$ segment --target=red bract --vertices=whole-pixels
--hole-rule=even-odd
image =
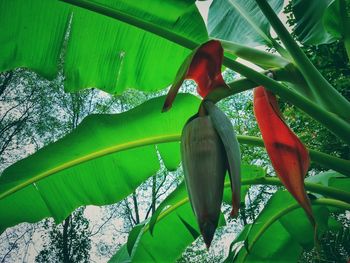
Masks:
[[[303,208],[307,214],[312,224],[315,225],[315,221],[312,213],[311,204],[304,187],[304,179],[307,173],[309,167],[310,161],[308,152],[306,148],[295,134],[291,130],[284,121],[280,112],[275,95],[261,86],[254,89],[254,113],[263,138],[264,143],[272,164],[279,178],[289,192],[290,192]]]
[[[223,49],[220,42],[215,40],[211,40],[198,48],[193,58],[185,78],[189,79],[193,79],[197,84],[197,91],[200,96],[204,98],[208,93],[216,87],[226,85],[221,74],[221,68],[223,57]]]
[[[217,87],[227,87],[221,74],[221,68],[223,57],[223,49],[219,40],[210,40],[200,46],[191,53],[183,63],[178,72],[175,80],[169,91],[163,107],[163,111],[167,111],[171,106],[181,85],[185,79],[193,79],[197,84],[197,93],[204,98],[208,93]]]

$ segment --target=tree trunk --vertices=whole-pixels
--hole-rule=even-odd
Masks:
[[[62,247],[63,259],[64,263],[69,263],[70,261],[69,255],[68,242],[68,238],[69,238],[68,234],[68,230],[71,219],[71,215],[70,215],[64,220],[63,227],[63,234]]]
[[[140,219],[138,205],[137,199],[136,197],[136,193],[134,192],[132,196],[134,205],[135,215],[136,220],[136,224],[139,224],[140,223]]]

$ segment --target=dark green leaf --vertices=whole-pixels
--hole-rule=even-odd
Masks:
[[[293,13],[296,19],[296,23],[295,32],[301,42],[308,45],[315,45],[327,43],[330,43],[336,40],[335,37],[326,31],[323,21],[323,18],[327,8],[334,0],[320,0],[316,1],[302,0],[293,0]]]
[[[257,5],[255,1],[237,0],[216,0],[211,3],[208,18],[208,30],[210,36],[216,38],[234,42],[239,44],[251,46],[267,45],[271,46],[272,42],[270,34],[270,26],[267,20]],[[269,3],[275,11],[277,13],[279,13],[283,5],[283,0],[268,0]]]

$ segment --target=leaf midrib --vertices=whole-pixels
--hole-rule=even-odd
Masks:
[[[154,144],[178,141],[180,137],[179,133],[174,134],[170,134],[150,137],[123,143],[119,144],[96,151],[75,159],[69,161],[50,169],[38,174],[0,194],[0,200],[11,194],[16,192],[31,184],[35,183],[47,177],[56,173],[91,160],[107,155],[118,152],[135,148]]]

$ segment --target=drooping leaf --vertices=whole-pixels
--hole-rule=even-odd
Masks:
[[[189,201],[185,184],[184,180],[182,183],[178,185],[174,191],[168,195],[164,201],[159,205],[154,213],[151,218],[149,224],[150,233],[153,235],[153,230],[160,214],[166,207],[171,208],[174,210],[179,206],[183,205]],[[168,211],[172,211],[170,210],[168,209]]]
[[[212,2],[209,10],[208,19],[208,27],[209,35],[212,37],[233,42],[244,45],[253,46],[265,45],[272,46],[272,38],[270,34],[270,27],[269,23],[257,5],[255,1],[237,0],[216,0]],[[269,3],[275,11],[277,13],[279,13],[283,5],[283,0],[268,0]]]
[[[134,227],[129,233],[127,243],[127,251],[130,257],[132,258],[134,253],[134,249],[133,249],[138,243],[144,231],[146,222],[142,222]]]
[[[118,250],[108,262],[111,263],[130,263],[132,262],[127,250],[127,246],[126,244],[122,246],[118,249]]]
[[[231,216],[234,217],[238,215],[238,211],[240,206],[241,174],[241,157],[239,144],[236,137],[232,124],[225,114],[211,101],[204,101],[203,105],[207,111],[212,121],[214,127],[220,138],[223,145],[225,149],[227,165],[228,165],[228,171],[230,176],[232,195],[232,207]]]
[[[61,221],[76,208],[82,205],[92,204],[99,205],[115,203],[129,194],[142,182],[150,176],[154,175],[159,168],[159,163],[156,151],[155,144],[163,142],[177,141],[180,136],[182,127],[187,120],[198,108],[199,100],[191,95],[180,95],[173,110],[165,114],[159,113],[164,97],[153,99],[127,112],[120,114],[112,114],[92,115],[83,120],[76,130],[56,142],[45,147],[34,154],[16,163],[5,170],[0,177],[0,210],[7,213],[0,213],[0,232],[10,226],[23,222],[35,222],[47,217],[54,217],[57,223]],[[169,153],[174,155],[175,151],[169,146],[168,150],[164,149],[160,152],[163,157],[170,158]],[[177,150],[176,154],[180,155],[179,144],[172,144]],[[171,164],[172,168],[176,164]],[[179,160],[178,155],[175,159]]]
[[[142,236],[136,248],[135,246],[135,253],[132,262],[175,262],[178,257],[179,257],[186,247],[194,241],[192,234],[188,231],[187,227],[183,224],[179,216],[189,224],[194,229],[199,232],[198,226],[189,203],[178,207],[174,213],[170,213],[165,217],[158,221],[156,231],[154,231],[153,236],[147,230]]]
[[[283,184],[299,203],[303,207],[311,222],[314,226],[315,222],[312,213],[310,201],[306,193],[304,186],[304,179],[307,173],[309,167],[310,161],[308,152],[306,148],[295,134],[291,130],[284,121],[280,112],[275,95],[261,86],[254,89],[254,113],[263,138],[265,147],[275,171]]]
[[[187,229],[191,234],[194,240],[198,238],[200,235],[200,234],[197,230],[184,220],[180,215],[179,217],[181,221],[185,226]]]
[[[185,79],[193,79],[197,84],[197,93],[204,98],[209,92],[218,87],[227,87],[221,74],[221,69],[223,58],[223,50],[220,41],[210,40],[197,48],[186,58],[179,69],[173,84],[169,91],[163,107],[163,111],[169,110],[181,85]]]
[[[60,53],[64,53],[64,64],[65,86],[68,91],[74,91],[90,87],[96,87],[111,93],[120,93],[127,88],[132,88],[144,90],[159,90],[170,84],[183,60],[191,51],[185,48],[148,31],[155,23],[161,30],[170,31],[195,43],[201,43],[208,39],[206,29],[201,17],[193,1],[183,0],[177,1],[145,0],[136,4],[129,0],[113,1],[108,0],[84,1],[88,4],[92,3],[106,8],[117,15],[118,20],[59,1],[53,0],[43,1],[39,0],[27,1],[14,0],[0,2],[0,27],[2,31],[0,37],[0,72],[20,67],[26,67],[48,78],[52,79],[57,75]],[[63,50],[63,43],[67,33],[67,48]]]

